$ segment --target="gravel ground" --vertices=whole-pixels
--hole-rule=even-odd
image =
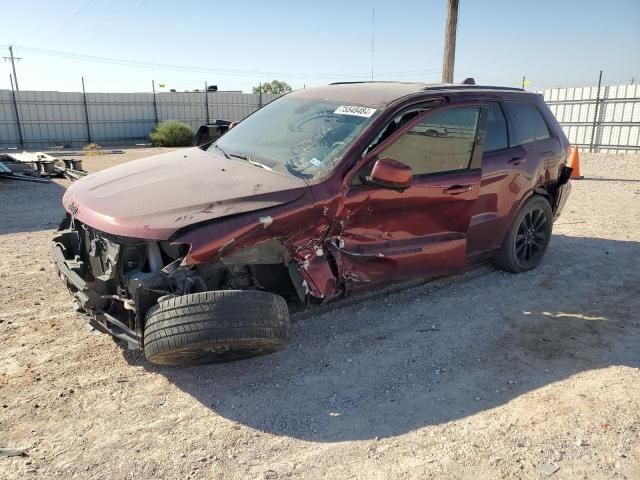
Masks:
[[[454,280],[436,282],[297,320],[292,326],[292,343],[280,353],[235,363],[194,368],[163,368],[148,364],[138,352],[124,351],[104,335],[91,335],[71,311],[70,298],[55,274],[49,255],[51,234],[62,214],[60,198],[68,182],[60,180],[50,185],[0,182],[0,273],[0,447],[25,447],[28,457],[0,458],[0,478],[181,479],[343,478],[364,479],[481,478],[640,479],[640,155],[583,155],[581,167],[586,179],[576,182],[543,264],[532,272],[514,276],[484,266]],[[150,153],[140,148],[121,155],[86,157],[85,168],[93,170]]]

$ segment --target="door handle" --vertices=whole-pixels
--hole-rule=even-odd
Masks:
[[[523,163],[526,162],[526,158],[524,157],[515,157],[513,158],[507,162],[510,165],[518,165]]]
[[[455,195],[471,191],[473,187],[474,186],[466,184],[468,185],[454,185],[444,189],[443,193],[451,195]]]

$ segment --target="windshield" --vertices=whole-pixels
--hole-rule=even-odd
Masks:
[[[340,104],[324,100],[292,97],[287,96],[276,100],[265,106],[230,130],[212,145],[208,150],[222,153],[231,158],[239,158],[249,161],[253,164],[306,179],[319,178],[327,174],[337,165],[346,149],[379,112],[375,109],[361,106]]]

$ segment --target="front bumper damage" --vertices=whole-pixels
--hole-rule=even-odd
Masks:
[[[92,327],[101,332],[110,334],[126,342],[132,348],[137,348],[141,346],[141,333],[124,322],[108,312],[110,302],[113,298],[112,294],[99,292],[100,286],[97,281],[88,282],[79,273],[84,265],[83,261],[68,248],[77,241],[77,232],[72,230],[61,230],[54,239],[53,252],[53,258],[59,275],[74,298],[74,306],[76,310]],[[128,299],[122,299],[122,306],[127,304]]]
[[[157,242],[153,242],[156,249],[149,248],[146,241],[140,240],[116,238],[94,230],[76,221],[67,214],[53,240],[53,259],[58,273],[73,296],[75,309],[92,327],[126,342],[130,348],[142,347],[144,315],[150,306],[156,303],[158,298],[169,293],[169,277],[160,271],[162,267],[162,259]],[[154,268],[150,271],[142,271],[150,266]]]

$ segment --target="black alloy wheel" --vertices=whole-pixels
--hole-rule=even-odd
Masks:
[[[553,215],[549,201],[545,197],[534,195],[526,201],[516,216],[513,223],[504,240],[501,247],[496,253],[493,259],[494,264],[501,269],[514,273],[524,272],[537,266],[542,260],[546,252],[551,238],[552,230]]]

